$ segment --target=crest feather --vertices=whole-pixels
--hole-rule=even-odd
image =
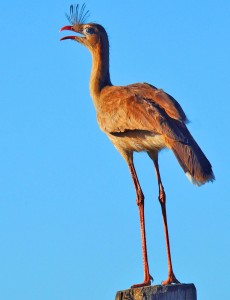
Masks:
[[[86,20],[89,16],[90,15],[89,10],[85,10],[86,8],[86,4],[84,3],[81,7],[79,4],[73,5],[70,6],[70,14],[65,14],[67,18],[70,23],[70,24],[74,25],[78,24],[84,24]]]

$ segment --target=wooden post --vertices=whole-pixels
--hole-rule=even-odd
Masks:
[[[196,291],[194,284],[176,284],[174,285],[168,285],[164,286],[160,285],[143,287],[139,288],[133,288],[122,291],[117,292],[115,300],[197,300]]]

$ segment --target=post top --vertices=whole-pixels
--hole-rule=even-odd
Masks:
[[[161,285],[149,286],[138,288],[131,288],[126,290],[120,291],[117,292],[115,300],[159,300],[157,299],[166,300],[197,300],[195,284],[175,284],[173,285],[164,285],[166,286]]]

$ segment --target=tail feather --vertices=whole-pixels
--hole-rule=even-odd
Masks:
[[[178,141],[173,141],[171,144],[171,148],[175,155],[177,159],[187,176],[192,182],[194,184],[199,186],[209,181],[215,180],[215,177],[213,173],[211,164],[194,139],[187,128],[185,126],[179,129],[183,131],[183,133],[187,139],[186,143]]]

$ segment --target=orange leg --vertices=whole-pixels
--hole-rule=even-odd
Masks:
[[[176,278],[173,272],[171,257],[170,246],[169,238],[167,221],[166,206],[166,195],[163,187],[159,170],[158,159],[153,159],[156,172],[156,174],[158,182],[159,190],[159,201],[161,206],[163,219],[165,236],[166,240],[166,245],[168,264],[168,278],[164,281],[161,283],[164,285],[175,283],[180,283]]]
[[[134,288],[151,285],[151,280],[153,280],[153,279],[149,272],[148,259],[147,255],[146,236],[145,229],[144,208],[144,196],[134,167],[133,162],[129,162],[129,164],[128,164],[135,187],[137,199],[136,200],[139,209],[140,223],[141,230],[142,250],[143,259],[144,271],[144,279],[143,283],[132,285],[132,288]]]

